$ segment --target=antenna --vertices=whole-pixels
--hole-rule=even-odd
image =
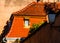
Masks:
[[[37,0],[38,3],[40,0]]]

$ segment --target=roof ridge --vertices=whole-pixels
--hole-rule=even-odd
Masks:
[[[15,14],[20,15],[46,15],[44,11],[44,3],[39,2],[41,3],[33,2],[27,5],[27,6],[20,10],[13,13],[11,14],[17,15]],[[40,11],[40,9],[41,9],[41,10]]]
[[[17,12],[21,12],[30,7],[31,5],[36,4],[38,3],[35,2],[33,2],[29,4],[20,10],[17,11]],[[15,14],[16,12],[14,12],[11,14]]]

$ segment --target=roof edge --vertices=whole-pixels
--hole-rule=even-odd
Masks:
[[[21,12],[28,8],[34,4],[37,4],[37,2],[33,2],[29,4],[20,10],[17,11],[12,13],[12,14],[16,14],[17,12]]]

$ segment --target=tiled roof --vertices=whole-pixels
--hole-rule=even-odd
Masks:
[[[58,7],[59,10],[60,8],[60,2],[57,2],[56,4]]]
[[[12,14],[16,15],[14,14],[20,15],[24,15],[22,16],[26,15],[30,16],[30,15],[34,16],[38,15],[37,16],[43,15],[47,15],[46,14],[44,10],[44,3],[40,2],[41,3],[33,2],[31,3],[21,10],[13,13]]]

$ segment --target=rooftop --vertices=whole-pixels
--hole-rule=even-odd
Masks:
[[[25,16],[23,15],[30,16],[37,16],[46,15],[45,11],[44,10],[44,3],[40,2],[41,3],[33,2],[29,4],[24,8],[23,9],[13,13],[15,15],[20,15]]]

